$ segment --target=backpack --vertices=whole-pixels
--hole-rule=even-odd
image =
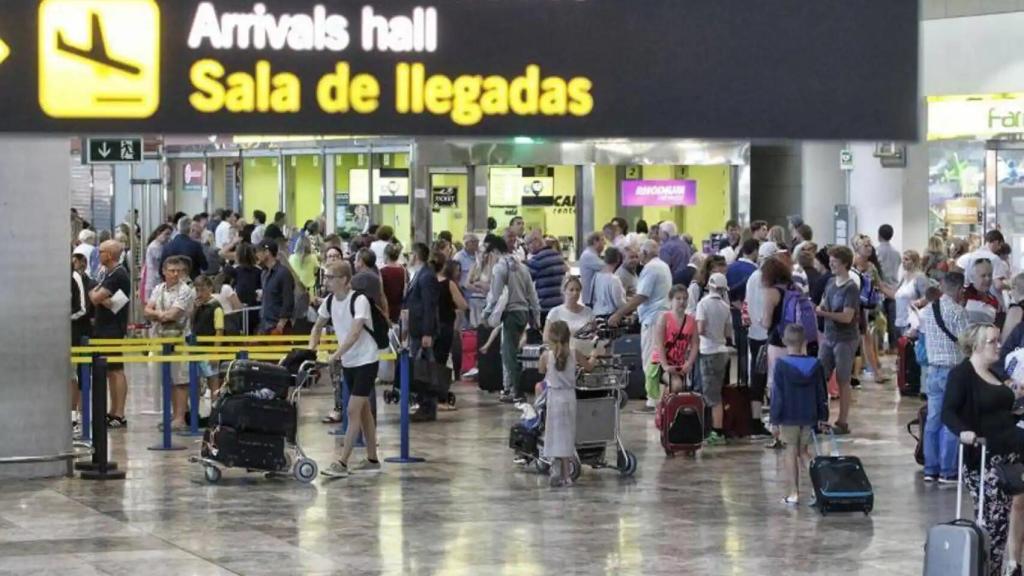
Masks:
[[[867,309],[873,309],[877,307],[880,301],[880,294],[876,287],[874,287],[870,274],[866,274],[858,273],[861,280],[860,291],[860,300],[862,308]]]
[[[378,306],[364,293],[355,289],[350,300],[350,314],[354,319],[355,313],[355,302],[357,298],[361,296],[367,299],[370,304],[372,323],[372,328],[364,324],[364,329],[373,337],[378,349],[388,349],[390,346],[390,339],[389,335],[390,323]],[[327,305],[328,313],[331,313],[334,299],[334,294],[328,295]]]
[[[806,342],[811,343],[818,342],[818,331],[814,305],[808,294],[797,285],[792,284],[785,288],[781,304],[782,310],[781,320],[776,329],[780,340],[783,336],[785,327],[791,324],[798,324],[802,326],[805,332]]]

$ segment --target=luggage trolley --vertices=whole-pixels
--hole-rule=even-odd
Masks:
[[[611,468],[618,470],[623,477],[631,477],[637,470],[637,457],[623,445],[620,432],[620,411],[628,401],[625,390],[629,382],[629,372],[618,355],[600,356],[592,372],[578,372],[575,386],[577,401],[576,430],[576,457],[570,465],[570,474],[574,481],[580,476],[583,463],[594,469]],[[513,426],[510,437],[510,447],[541,473],[549,472],[551,462],[542,456],[546,394],[537,396],[533,409],[537,413],[531,424],[521,422]],[[609,327],[599,321],[577,332],[576,337],[584,340],[611,341],[624,330]],[[520,358],[526,367],[533,367],[545,349],[543,346],[526,346]],[[616,454],[614,463],[608,461],[606,455],[609,444],[614,445]]]
[[[199,456],[193,456],[189,460],[202,465],[206,482],[217,483],[221,479],[223,470],[227,468],[244,468],[248,472],[263,472],[269,477],[291,474],[297,481],[308,484],[317,478],[319,471],[316,461],[308,457],[297,441],[298,417],[298,404],[303,390],[316,382],[320,374],[321,366],[314,360],[304,360],[293,375],[294,384],[288,392],[287,401],[292,407],[288,432],[283,436],[259,435],[263,442],[257,441],[257,435],[249,435],[245,440],[242,433],[237,433],[238,442],[237,451],[218,448],[217,437],[220,426],[211,418],[210,425],[203,437]],[[248,455],[259,453],[267,457],[261,460],[265,465],[251,466],[242,451],[248,451]]]

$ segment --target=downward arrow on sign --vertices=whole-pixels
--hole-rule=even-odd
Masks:
[[[109,155],[111,151],[105,142],[98,150],[98,152],[102,158],[105,158]]]

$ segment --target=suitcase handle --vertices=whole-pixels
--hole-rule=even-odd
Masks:
[[[828,425],[827,429],[829,437],[829,441],[832,447],[831,454],[832,457],[839,457],[840,453],[838,447],[832,427]],[[821,455],[817,434],[816,427],[812,427],[812,438],[815,450],[815,455],[820,457]]]
[[[984,438],[976,438],[975,445],[981,445],[981,460],[979,474],[979,478],[977,516],[976,522],[979,527],[984,527],[984,480],[986,475],[987,455],[987,443]],[[962,520],[962,510],[964,474],[962,473],[964,464],[965,444],[958,441],[958,464],[957,503],[956,516],[957,520]]]

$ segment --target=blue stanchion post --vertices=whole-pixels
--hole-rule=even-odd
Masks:
[[[409,410],[410,406],[410,361],[407,350],[401,352],[399,359],[400,397],[400,457],[385,458],[385,462],[405,464],[425,462],[425,458],[410,456],[410,440],[409,436],[410,418]]]
[[[80,386],[81,426],[83,441],[91,441],[92,437],[91,423],[92,421],[92,401],[91,397],[92,381],[92,369],[90,364],[77,364],[76,368],[78,375]],[[88,337],[83,337],[81,345],[88,346]]]
[[[161,362],[162,388],[163,403],[162,410],[162,443],[148,448],[151,450],[163,451],[184,450],[185,447],[172,444],[171,420],[172,392],[173,385],[171,371],[171,366],[169,362]],[[164,344],[163,349],[163,355],[168,356],[173,354],[173,345],[169,344]]]
[[[189,432],[182,435],[195,436],[199,436],[203,434],[199,431],[199,405],[200,401],[199,394],[199,369],[198,362],[192,360],[189,364],[189,394],[190,416],[190,428]],[[187,342],[190,345],[195,345],[196,341],[194,335],[188,337]]]

